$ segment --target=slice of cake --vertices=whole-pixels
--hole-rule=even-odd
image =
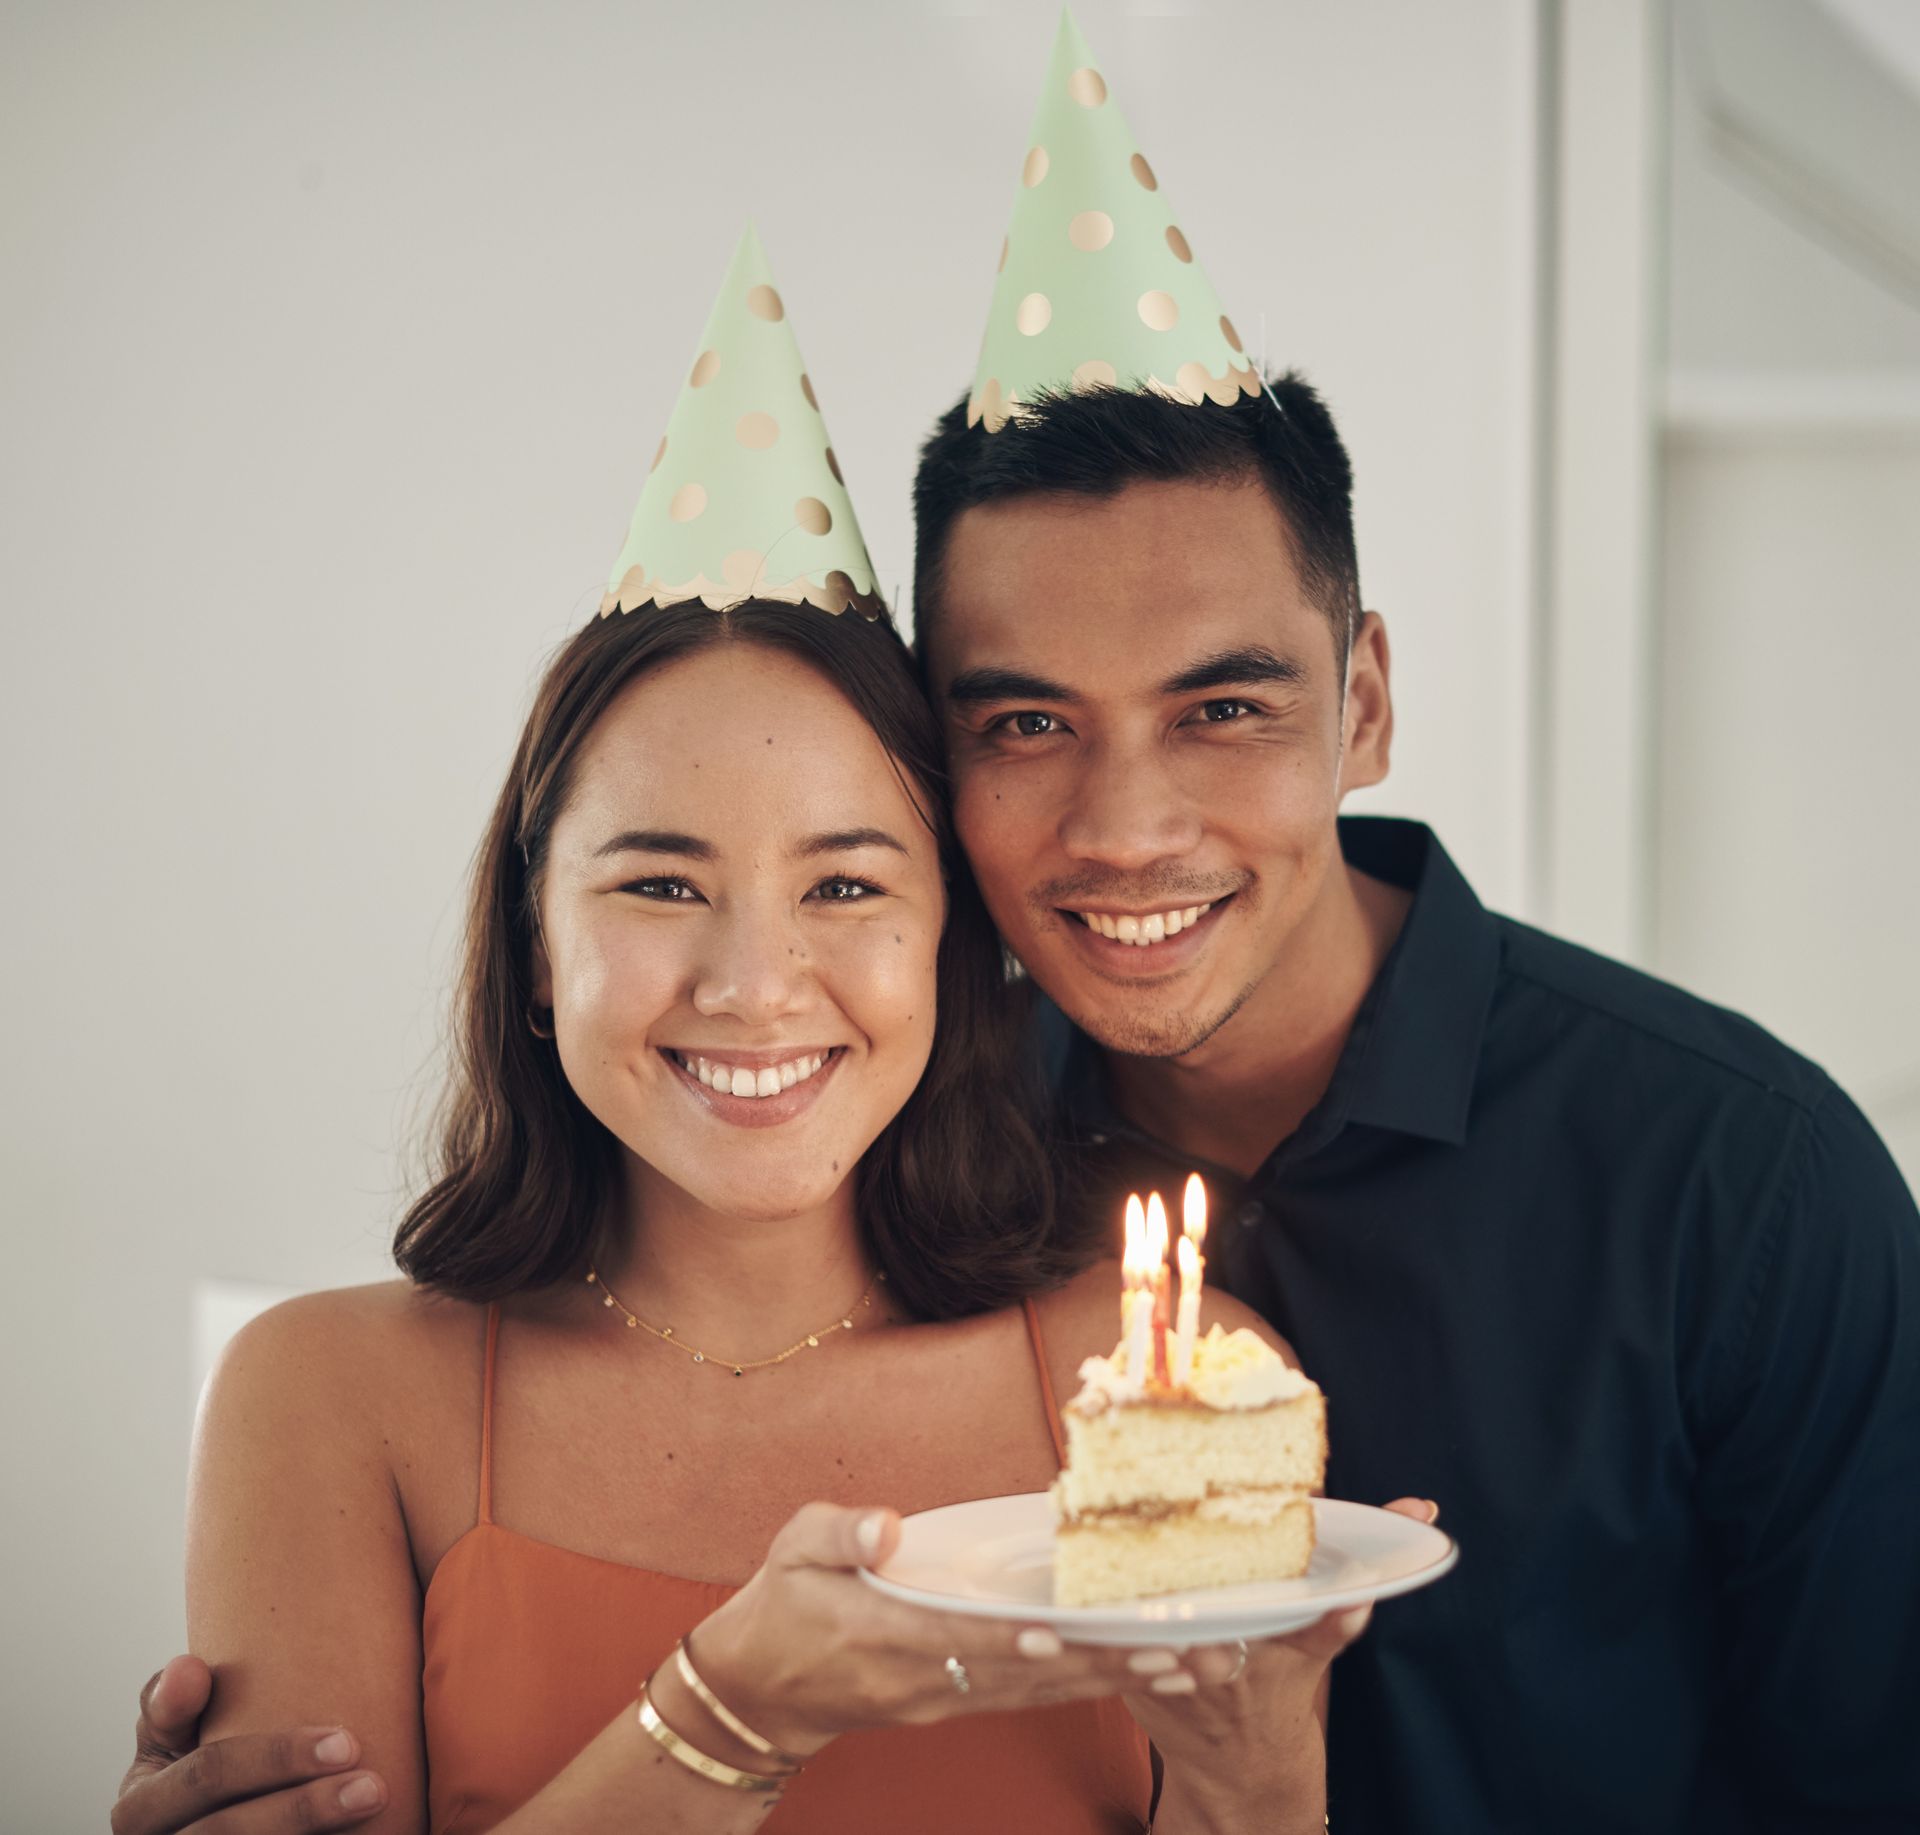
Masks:
[[[1298,1577],[1306,1571],[1314,1548],[1311,1495],[1323,1484],[1326,1453],[1325,1404],[1320,1389],[1249,1329],[1225,1332],[1217,1325],[1196,1343],[1190,1376],[1181,1386],[1127,1378],[1125,1348],[1082,1364],[1082,1390],[1065,1408],[1067,1463],[1051,1490],[1056,1520],[1054,1603],[1089,1605],[1187,1589]]]

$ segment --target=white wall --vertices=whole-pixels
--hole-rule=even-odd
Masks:
[[[12,7],[0,72],[0,491],[10,1031],[0,1102],[10,1275],[0,1299],[7,1510],[0,1519],[8,1824],[44,1835],[100,1827],[141,1680],[182,1642],[181,1533],[192,1293],[200,1279],[310,1286],[378,1278],[404,1180],[398,1149],[430,1078],[463,873],[543,652],[588,614],[741,219],[759,219],[885,579],[909,575],[908,476],[916,438],[967,380],[1053,17],[1050,0],[960,18],[886,4],[783,5],[47,4]],[[1529,0],[1370,0],[1337,8],[1243,4],[1152,18],[1089,0],[1078,15],[1231,311],[1325,388],[1356,454],[1366,594],[1392,619],[1403,736],[1394,783],[1371,802],[1431,816],[1491,900],[1525,901],[1536,25]]]

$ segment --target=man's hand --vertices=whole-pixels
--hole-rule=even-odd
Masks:
[[[210,1699],[214,1679],[207,1665],[194,1657],[176,1657],[141,1692],[135,1757],[121,1784],[109,1826],[118,1835],[275,1835],[350,1829],[366,1821],[386,1803],[386,1787],[375,1774],[351,1769],[359,1755],[358,1742],[343,1729],[319,1727],[233,1737],[200,1747],[197,1728]]]

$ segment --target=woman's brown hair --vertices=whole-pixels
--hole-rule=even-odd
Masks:
[[[924,1078],[857,1167],[857,1216],[894,1298],[921,1319],[949,1318],[1001,1307],[1059,1282],[1086,1258],[1057,1223],[1047,1159],[1034,1124],[1030,1066],[996,935],[952,830],[939,732],[905,647],[891,624],[763,600],[714,613],[697,603],[597,619],[562,648],[544,677],[476,860],[432,1182],[401,1219],[393,1249],[401,1269],[419,1285],[476,1302],[580,1277],[615,1228],[619,1146],[568,1085],[553,1041],[533,1031],[531,967],[539,888],[553,829],[571,794],[573,768],[591,728],[623,688],[643,673],[723,643],[750,643],[799,658],[839,690],[875,731],[933,827],[947,884],[948,914],[936,957],[937,1027]]]

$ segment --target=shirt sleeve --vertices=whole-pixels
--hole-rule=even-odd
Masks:
[[[1781,1179],[1766,1226],[1752,1232],[1734,1275],[1740,1289],[1698,1474],[1700,1505],[1719,1557],[1722,1726],[1769,1828],[1851,1835],[1920,1829],[1920,1212],[1882,1143],[1847,1096],[1829,1085]]]

